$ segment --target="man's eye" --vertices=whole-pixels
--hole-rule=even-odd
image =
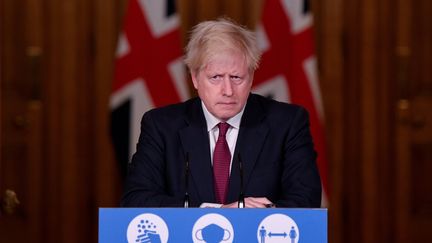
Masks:
[[[244,79],[239,76],[234,76],[236,75],[230,77],[230,78],[232,81],[233,82],[237,84],[241,83],[243,80]]]
[[[215,76],[211,76],[211,80],[219,80],[223,77],[220,75],[213,75]]]

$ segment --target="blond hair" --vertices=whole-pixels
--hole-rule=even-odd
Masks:
[[[211,56],[223,50],[238,51],[244,54],[249,70],[253,72],[258,68],[261,53],[257,46],[255,33],[241,26],[226,18],[219,18],[218,20],[206,21],[200,23],[193,28],[191,32],[190,39],[185,50],[186,52],[184,60],[190,71],[198,72],[206,63]]]

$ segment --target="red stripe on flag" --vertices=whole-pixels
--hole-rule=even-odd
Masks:
[[[136,0],[131,0],[129,2],[123,30],[129,45],[129,52],[124,56],[116,60],[115,80],[113,90],[116,91],[120,89],[125,85],[135,79],[140,78],[144,79],[151,94],[155,106],[161,106],[179,102],[180,98],[178,94],[168,70],[168,64],[177,58],[181,57],[182,54],[180,46],[180,34],[178,28],[171,32],[164,35],[159,38],[154,37],[146,20],[141,7]]]
[[[292,103],[300,104],[309,111],[311,131],[314,140],[315,148],[318,153],[317,161],[325,193],[328,194],[327,171],[327,161],[324,130],[322,122],[320,119],[309,82],[305,72],[304,64],[306,59],[314,56],[313,31],[312,27],[308,27],[299,33],[293,34],[290,16],[286,14],[280,0],[267,0],[264,6],[261,23],[269,43],[269,49],[263,54],[260,66],[255,75],[254,86],[259,85],[278,75],[283,75],[287,82]]]

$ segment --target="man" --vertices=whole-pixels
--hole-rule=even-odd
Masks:
[[[316,164],[316,155],[310,133],[307,112],[299,106],[278,102],[250,93],[254,72],[258,66],[260,55],[253,32],[245,29],[226,19],[203,22],[194,27],[186,50],[185,61],[190,71],[192,80],[199,97],[182,103],[152,110],[144,114],[141,124],[141,132],[137,147],[137,151],[133,156],[125,186],[125,192],[122,199],[122,206],[133,207],[181,207],[185,204],[184,197],[188,195],[188,205],[192,207],[238,207],[239,196],[244,194],[244,206],[249,208],[280,207],[319,207],[321,199],[321,183]]]

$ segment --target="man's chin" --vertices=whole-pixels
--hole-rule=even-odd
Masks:
[[[232,111],[226,112],[226,111],[224,112],[220,112],[215,116],[219,119],[223,121],[225,121],[233,117],[239,113],[239,111]]]

